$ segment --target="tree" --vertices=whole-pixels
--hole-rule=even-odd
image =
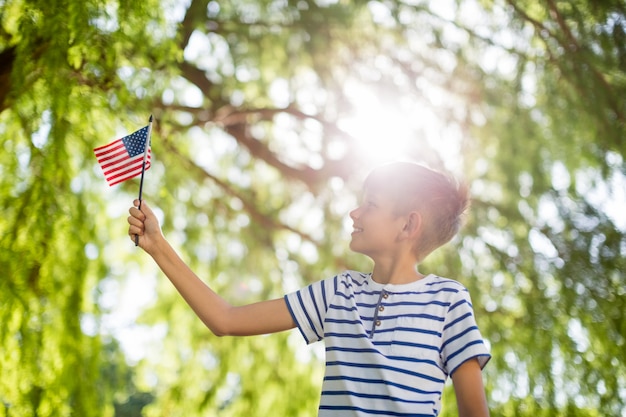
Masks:
[[[144,257],[136,255],[126,234],[122,213],[136,194],[136,182],[106,189],[90,149],[144,124],[151,112],[156,118],[153,136],[154,165],[146,178],[144,197],[162,210],[165,232],[196,271],[233,302],[243,302],[277,296],[347,267],[368,268],[363,260],[347,253],[343,218],[355,200],[361,180],[373,162],[364,137],[356,137],[346,122],[362,104],[359,88],[374,90],[385,146],[403,145],[386,158],[402,156],[463,173],[471,182],[475,201],[465,232],[453,244],[435,253],[421,268],[459,279],[470,288],[482,333],[491,342],[493,358],[485,370],[493,415],[616,415],[626,402],[620,388],[626,380],[624,349],[624,225],[619,214],[626,168],[624,163],[625,15],[621,2],[459,1],[444,7],[441,2],[192,1],[187,5],[170,2],[78,2],[56,0],[1,3],[0,125],[5,153],[0,154],[2,208],[0,265],[11,279],[2,281],[0,295],[0,399],[6,404],[5,415],[121,415],[122,402],[151,415],[242,414],[311,415],[316,406],[321,373],[318,350],[304,347],[295,333],[243,339],[213,338]],[[132,274],[156,278],[156,302],[138,319],[142,325],[167,329],[129,376],[123,366],[107,368],[101,356],[107,308],[99,298],[107,281],[124,282]],[[394,122],[415,138],[410,143],[397,143]],[[409,119],[382,120],[385,113],[411,111]],[[452,399],[448,394],[444,414],[451,415]],[[123,387],[109,382],[126,377]]]
[[[99,10],[96,3],[54,2],[4,2],[0,5],[2,64],[0,68],[0,123],[3,151],[0,155],[1,182],[0,195],[3,216],[0,222],[0,268],[3,272],[0,294],[0,399],[3,404],[1,415],[24,416],[69,415],[95,416],[112,415],[115,395],[131,387],[118,388],[110,374],[100,371],[106,366],[114,370],[118,363],[107,360],[120,357],[104,354],[105,342],[98,334],[101,312],[96,300],[99,282],[108,274],[106,261],[99,257],[107,237],[108,220],[103,221],[97,211],[105,203],[99,193],[88,190],[93,165],[87,157],[101,130],[111,129],[115,105],[109,110],[107,91],[123,92],[114,85],[119,63],[114,46],[130,43],[124,34],[132,36],[133,22],[139,12],[146,16],[145,3],[133,9],[120,8],[121,30],[111,33],[95,24],[106,17],[106,10]],[[95,317],[91,331],[85,325]]]
[[[588,4],[584,2],[549,2],[543,7],[523,2],[509,2],[508,10],[517,31],[532,34],[527,45],[512,46],[515,69],[509,90],[499,88],[488,93],[486,103],[490,108],[487,126],[490,134],[483,136],[483,149],[498,154],[488,162],[483,185],[496,192],[483,199],[482,223],[492,227],[475,228],[501,272],[483,280],[486,289],[489,282],[494,290],[479,303],[495,310],[488,315],[500,330],[487,330],[500,344],[494,348],[500,375],[493,380],[497,385],[517,379],[517,397],[527,395],[532,401],[513,401],[502,409],[514,414],[579,415],[617,415],[624,406],[624,396],[618,391],[625,378],[624,331],[623,317],[624,297],[623,255],[626,229],[621,216],[624,200],[619,194],[624,185],[624,104],[618,97],[624,90],[624,46],[616,41],[625,32],[624,7],[621,3]]]

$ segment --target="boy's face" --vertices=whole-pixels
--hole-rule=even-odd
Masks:
[[[405,216],[399,216],[395,211],[396,207],[392,198],[386,193],[380,191],[366,190],[361,203],[358,207],[350,212],[353,223],[352,239],[350,245],[351,250],[368,256],[375,261],[382,256],[393,254],[398,242],[398,236],[405,224]]]

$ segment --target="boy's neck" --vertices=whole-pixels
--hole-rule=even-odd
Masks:
[[[375,263],[372,274],[372,279],[379,284],[406,284],[417,281],[425,277],[425,275],[420,273],[414,264],[402,266],[396,265],[382,265],[379,263]]]

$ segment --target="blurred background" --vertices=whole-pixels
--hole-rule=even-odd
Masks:
[[[100,0],[0,0],[0,417],[17,416],[315,416],[323,372],[323,344],[305,345],[298,331],[248,338],[216,338],[206,330],[150,259],[127,237],[127,211],[138,194],[139,178],[109,188],[92,150],[140,128],[154,115],[152,168],[146,172],[143,197],[158,213],[166,236],[194,270],[235,305],[279,296],[348,268],[368,271],[369,260],[349,252],[350,210],[357,204],[361,182],[373,166],[401,158],[452,171],[470,184],[474,202],[461,235],[429,257],[419,270],[457,279],[470,289],[479,326],[493,353],[483,375],[493,416],[625,416],[626,400],[626,99],[626,4],[617,0],[391,0],[369,1],[319,0],[146,0],[139,2]],[[442,417],[456,415],[452,387],[447,386]]]

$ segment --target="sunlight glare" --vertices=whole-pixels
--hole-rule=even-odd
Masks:
[[[434,153],[439,159],[444,155],[451,156],[449,151],[454,151],[455,146],[449,146],[459,138],[449,138],[443,140],[442,135],[443,129],[440,121],[433,110],[429,108],[421,101],[410,95],[389,98],[381,97],[373,90],[363,86],[354,85],[346,87],[347,95],[355,108],[352,116],[344,118],[339,124],[340,128],[355,138],[359,146],[359,158],[363,159],[366,164],[377,165],[398,160],[420,160],[424,161],[432,159]]]

